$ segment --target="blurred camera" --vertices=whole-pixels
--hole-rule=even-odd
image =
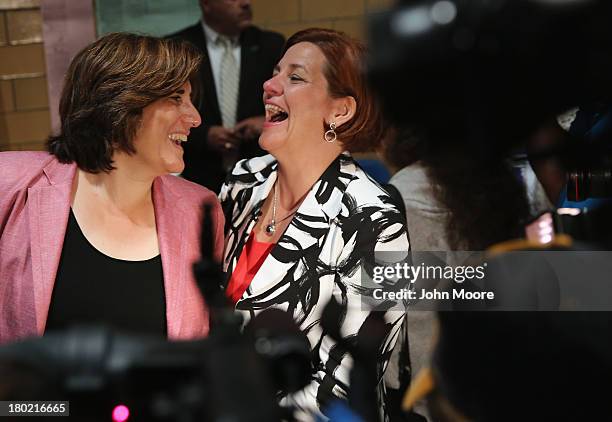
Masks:
[[[396,7],[371,19],[368,32],[370,47],[368,66],[369,79],[381,98],[386,113],[396,123],[424,130],[429,142],[461,142],[475,146],[474,151],[502,152],[522,141],[544,121],[576,105],[589,103],[601,98],[612,99],[612,27],[609,23],[612,16],[612,2],[604,0],[444,0],[410,1],[399,1]]]
[[[574,119],[568,129],[569,135],[576,139],[573,151],[566,159],[568,170],[566,196],[569,201],[580,202],[593,198],[612,198],[612,106],[605,102],[596,102],[578,108]]]

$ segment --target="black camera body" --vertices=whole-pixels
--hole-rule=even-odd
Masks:
[[[565,160],[569,168],[568,171],[566,196],[568,200],[578,202],[584,201],[591,198],[605,198],[612,199],[612,102],[596,102],[582,106],[577,110],[576,115],[569,129],[569,133],[575,141],[575,147]]]

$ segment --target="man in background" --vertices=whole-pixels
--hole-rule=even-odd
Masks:
[[[197,46],[204,53],[200,73],[201,84],[196,105],[203,121],[201,126],[191,131],[188,142],[183,144],[185,167],[183,176],[218,193],[227,173],[238,159],[251,157],[264,154],[257,142],[264,121],[263,82],[269,78],[280,56],[285,37],[277,33],[262,30],[252,25],[252,12],[250,0],[199,0],[202,13],[201,21],[170,36],[187,40]]]

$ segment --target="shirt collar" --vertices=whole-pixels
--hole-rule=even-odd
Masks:
[[[207,42],[208,43],[216,44],[220,36],[224,35],[220,34],[205,23],[206,22],[202,19],[201,21],[202,27],[204,31]],[[232,43],[234,46],[237,44],[238,38],[236,37],[226,37],[231,39]]]

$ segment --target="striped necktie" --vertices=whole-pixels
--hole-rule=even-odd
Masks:
[[[236,122],[236,112],[238,96],[239,76],[239,69],[237,61],[233,53],[233,44],[231,39],[223,36],[219,36],[217,41],[224,49],[220,67],[220,107],[223,124],[226,128],[231,128],[235,126]]]

